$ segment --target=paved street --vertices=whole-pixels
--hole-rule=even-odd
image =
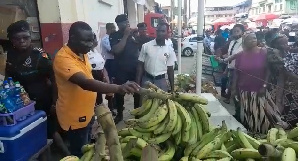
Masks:
[[[191,74],[194,69],[196,65],[196,57],[182,57],[182,73],[189,74]],[[126,95],[125,98],[125,103],[124,120],[126,120],[133,117],[129,114],[129,111],[133,109],[133,96],[129,95]],[[227,109],[230,114],[234,114],[235,113],[234,106],[233,104],[227,105],[229,104],[225,104],[222,100],[223,100],[220,96],[220,89],[221,88],[217,87],[218,93],[217,99],[219,99],[221,104]],[[120,129],[124,127],[125,126],[124,122],[121,122],[117,124],[117,128]],[[211,79],[210,76],[206,75],[203,75],[203,78],[206,79]],[[178,71],[174,72],[177,73],[177,72]]]

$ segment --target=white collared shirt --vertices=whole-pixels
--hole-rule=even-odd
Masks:
[[[173,43],[171,39],[169,39],[171,38],[167,39],[165,44],[172,47],[173,49]]]
[[[165,41],[165,45],[163,46],[158,46],[156,42],[156,39],[144,44],[142,47],[138,60],[142,62],[144,62],[144,67],[145,71],[153,76],[157,76],[159,75],[166,74],[167,72],[167,67],[169,66],[173,66],[175,65],[176,57],[173,47],[169,45],[167,45],[167,40]]]
[[[92,70],[100,70],[104,69],[105,60],[104,59],[100,53],[95,49],[93,50],[95,51],[91,51],[88,53],[89,63],[91,64],[92,68]]]
[[[238,53],[242,51],[243,51],[242,42],[242,38],[237,39],[239,40],[232,40],[229,45],[228,52],[228,57],[229,57]],[[228,68],[230,69],[234,69],[235,67],[235,60],[233,60],[229,63],[228,64]],[[233,50],[232,50],[232,45],[233,46],[235,42],[237,42],[234,47]],[[230,56],[231,51],[231,49],[232,51],[232,53]]]
[[[105,34],[105,37],[104,35],[99,43],[101,43],[98,45],[101,45],[102,51],[102,53],[101,53],[103,57],[105,60],[110,59],[114,59],[114,55],[108,52],[112,51],[111,50],[111,47],[109,39],[109,35],[107,34]]]

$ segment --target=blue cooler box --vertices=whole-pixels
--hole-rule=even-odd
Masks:
[[[33,115],[28,117],[24,120],[20,122],[13,126],[0,126],[0,161],[28,161],[30,157],[36,153],[43,147],[47,144],[47,120],[46,113],[42,111],[36,111]]]

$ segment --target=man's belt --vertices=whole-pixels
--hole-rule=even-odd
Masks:
[[[160,75],[156,76],[153,76],[147,72],[145,72],[145,76],[152,79],[156,80],[165,78],[165,74]]]

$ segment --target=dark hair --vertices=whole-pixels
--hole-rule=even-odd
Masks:
[[[71,37],[71,35],[77,35],[79,30],[87,30],[91,31],[92,29],[87,23],[80,21],[76,21],[78,22],[73,23],[70,28],[69,31],[69,37]]]
[[[107,23],[106,26],[106,30],[108,30],[112,28],[113,26],[114,28],[114,23]]]
[[[168,24],[164,22],[159,22],[161,23],[158,23],[157,27],[160,26],[166,26],[168,31],[169,27],[169,24]]]
[[[147,27],[147,24],[143,22],[142,23],[138,23],[137,26],[139,28]]]
[[[216,35],[218,35],[222,33],[222,31],[223,30],[219,29],[216,31]]]
[[[270,31],[267,31],[264,38],[265,38],[266,44],[269,46],[271,46],[271,41],[274,36],[274,32]]]
[[[233,29],[237,27],[238,28],[239,28],[243,31],[241,32],[245,32],[245,29],[244,25],[241,24],[237,24],[233,26]]]
[[[128,19],[126,14],[120,14],[122,15],[118,15],[115,19],[115,21],[117,24],[121,22],[127,21]]]
[[[7,29],[7,36],[9,39],[15,34],[21,32],[30,32],[29,22],[28,24],[28,22],[24,20],[19,20],[21,21],[18,21],[14,23],[11,24]]]
[[[270,46],[271,48],[275,48],[275,49],[279,46],[278,41],[279,39],[283,38],[287,38],[287,36],[282,34],[279,34],[279,35],[275,37],[275,38],[270,41]]]

